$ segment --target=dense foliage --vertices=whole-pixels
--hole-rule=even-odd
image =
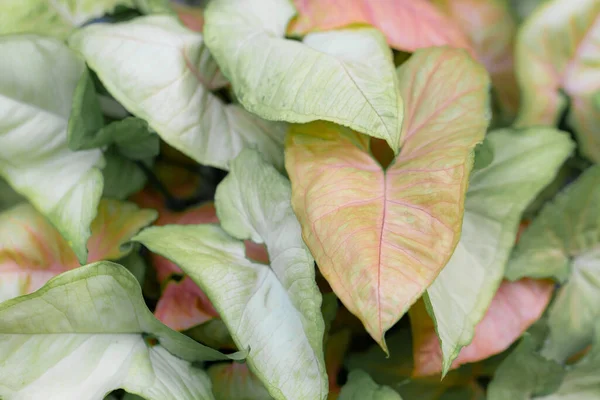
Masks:
[[[0,11],[0,399],[297,400],[600,399],[600,166],[600,30],[600,0],[214,0],[193,6],[162,0],[1,0]]]

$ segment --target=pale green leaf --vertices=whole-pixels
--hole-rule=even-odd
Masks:
[[[324,324],[320,309],[321,297],[315,282],[314,260],[301,239],[299,224],[291,208],[289,182],[263,160],[256,151],[244,150],[234,162],[230,173],[217,189],[216,205],[219,218],[225,228],[239,239],[251,238],[257,242],[266,244],[272,265],[256,264],[246,259],[244,243],[229,236],[219,227],[211,225],[154,227],[141,232],[134,240],[142,242],[145,246],[177,263],[205,292],[229,329],[238,349],[249,349],[248,362],[251,369],[262,381],[271,395],[277,399],[325,399],[328,389],[323,356],[323,340]]]
[[[523,234],[507,266],[506,277],[512,281],[526,276],[540,278],[553,277],[562,282],[567,280],[571,271],[570,260],[597,246],[600,242],[600,208],[596,206],[600,203],[600,167],[594,166],[585,171],[577,180],[556,196],[554,200],[546,205]]]
[[[4,177],[15,190],[27,198],[32,204],[49,218],[73,248],[82,264],[87,258],[86,242],[90,234],[89,225],[95,216],[103,185],[102,173],[97,169],[104,165],[101,150],[73,152],[67,146],[67,127],[74,91],[86,65],[59,41],[28,35],[19,35],[0,38],[0,142],[0,176]]]
[[[356,28],[309,34],[301,42],[284,39],[286,27],[296,11],[289,0],[221,0],[210,3],[206,10],[204,31],[207,45],[220,65],[224,74],[231,82],[237,98],[246,109],[266,119],[303,123],[318,120],[325,120],[347,126],[362,133],[386,140],[396,154],[399,150],[403,110],[403,104],[390,50],[382,33],[372,28]]]
[[[508,265],[507,274],[508,279],[517,279],[523,276],[552,277],[564,283],[557,293],[556,298],[550,309],[548,322],[550,334],[541,353],[562,363],[572,354],[582,349],[592,342],[595,322],[600,318],[600,311],[596,305],[600,299],[600,256],[598,248],[600,242],[600,166],[594,166],[585,171],[578,179],[559,194],[553,202],[547,204],[523,235]]]
[[[427,291],[429,302],[440,340],[443,358],[443,374],[447,372],[462,348],[472,341],[476,326],[484,316],[503,278],[505,265],[516,238],[521,215],[527,206],[543,188],[551,182],[558,170],[573,150],[574,144],[567,134],[550,128],[533,128],[523,131],[501,130],[490,133],[485,140],[494,155],[493,163],[472,173],[466,199],[461,238],[451,259]],[[476,360],[461,360],[462,363]]]
[[[108,262],[100,262],[72,270],[53,279],[38,291],[0,304],[0,360],[0,397],[7,399],[42,399],[55,398],[80,400],[100,398],[112,390],[122,388],[150,400],[162,400],[166,398],[189,399],[212,399],[210,382],[205,372],[192,365],[192,361],[225,359],[222,354],[201,345],[161,324],[145,306],[139,285],[134,277],[121,266]]]
[[[70,45],[83,54],[89,66],[96,72],[106,88],[128,111],[147,122],[158,135],[169,144],[202,164],[228,169],[228,164],[244,147],[255,147],[273,164],[282,170],[283,162],[283,142],[286,124],[262,120],[235,104],[226,105],[209,91],[221,82],[217,65],[204,45],[202,35],[184,28],[175,16],[148,16],[117,24],[95,24],[81,29],[70,38]]]
[[[402,400],[399,394],[389,387],[385,386],[381,386],[374,382],[370,376],[365,372],[361,370],[353,370],[348,377],[348,381],[341,390],[338,400]]]
[[[488,388],[488,400],[529,400],[535,395],[542,395],[551,393],[558,388],[565,374],[564,368],[559,364],[540,355],[536,350],[536,342],[530,335],[526,334],[519,344],[500,366]]]
[[[247,364],[231,363],[221,363],[210,367],[207,371],[213,385],[213,393],[216,400],[271,400],[272,398],[262,384],[248,368]]]
[[[35,33],[52,36],[62,39],[66,38],[72,30],[90,20],[112,12],[118,6],[134,7],[134,0],[28,0],[1,0],[0,5],[0,34],[29,33]]]
[[[600,302],[600,248],[597,248],[573,259],[571,266],[571,274],[567,281],[559,290],[556,297],[549,310],[548,324],[550,329],[548,340],[542,352],[545,356],[561,362],[577,351],[581,350],[591,343],[596,322],[600,319],[600,310],[598,306]]]
[[[555,392],[545,397],[536,398],[536,400],[596,400],[600,399],[600,377],[598,373],[600,369],[600,339],[597,335],[595,342],[590,353],[574,365],[568,367],[560,386]]]

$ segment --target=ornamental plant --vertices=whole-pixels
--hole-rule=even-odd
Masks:
[[[2,0],[0,12],[0,400],[74,399],[147,400],[326,400],[600,399],[600,157],[600,55],[597,44],[600,16],[599,0],[214,0],[194,5],[158,0]]]

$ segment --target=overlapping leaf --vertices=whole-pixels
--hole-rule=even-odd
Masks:
[[[517,279],[523,276],[546,277],[553,277],[565,284],[557,292],[556,298],[550,308],[548,324],[550,328],[549,337],[542,351],[545,356],[563,362],[572,354],[584,348],[592,341],[595,323],[600,315],[600,311],[596,305],[600,298],[600,281],[598,277],[600,255],[597,249],[600,242],[600,166],[594,166],[588,170],[572,184],[556,197],[554,201],[546,205],[538,216],[524,233],[508,265],[506,274],[509,279]]]
[[[513,118],[518,110],[519,100],[519,91],[514,70],[514,57],[513,57],[517,26],[510,12],[508,4],[505,0],[433,0],[435,4],[459,26],[467,35],[477,57],[486,67],[490,75],[494,90],[504,118]]]
[[[595,103],[595,95],[600,89],[600,71],[597,67],[600,57],[600,52],[597,45],[597,33],[600,28],[600,3],[595,0],[551,0],[542,5],[523,26],[518,37],[516,53],[517,76],[523,97],[522,104],[517,123],[521,126],[546,125],[553,125],[557,123],[567,103],[566,95],[571,100],[567,121],[574,129],[580,144],[580,151],[587,157],[596,162],[600,161],[600,115]]]
[[[205,46],[201,34],[189,30],[182,26],[175,16],[148,16],[117,24],[95,24],[79,30],[68,40],[71,46],[82,53],[88,64],[97,74],[110,93],[133,114],[147,121],[149,125],[163,140],[200,163],[227,169],[229,162],[245,147],[257,147],[265,157],[275,165],[282,168],[283,162],[282,144],[286,124],[265,121],[249,113],[236,104],[227,105],[209,91],[222,85],[222,78],[215,62]]]
[[[21,204],[0,214],[0,301],[30,293],[38,289],[51,278],[63,272],[80,266],[75,254],[66,241],[46,219],[29,204]],[[88,261],[93,262],[103,260],[119,260],[131,250],[122,246],[138,231],[152,222],[156,217],[154,210],[141,210],[133,204],[111,200],[101,200],[97,216],[91,224],[91,235],[88,245],[89,252]]]
[[[573,150],[574,145],[567,134],[550,128],[532,128],[524,131],[500,130],[488,134],[486,141],[494,155],[492,163],[472,173],[466,198],[461,238],[453,255],[438,277],[427,291],[427,299],[432,317],[435,321],[441,345],[441,355],[430,330],[428,340],[414,335],[424,345],[423,349],[415,349],[416,370],[423,374],[447,371],[455,358],[459,357],[454,366],[467,362],[477,361],[506,349],[543,311],[551,293],[535,284],[506,285],[507,295],[496,299],[498,310],[489,310],[486,324],[477,328],[483,336],[475,339],[476,326],[483,318],[503,278],[505,266],[514,243],[523,211],[541,190],[553,180],[558,170]],[[515,325],[506,326],[493,341],[485,330],[487,323],[505,325],[492,319],[505,314],[508,297],[522,294],[521,301],[529,301],[530,305],[522,310],[522,314],[514,313],[509,319]],[[459,355],[461,348],[469,344],[474,339],[476,344]],[[536,302],[530,295],[547,293]],[[422,315],[418,318],[428,318]]]
[[[137,6],[147,12],[168,10],[167,6],[159,4],[167,1],[157,0],[79,0],[75,1],[65,0],[30,0],[26,1],[16,0],[3,0],[0,4],[0,34],[31,33],[36,33],[64,39],[76,28],[91,20],[112,12],[119,6],[133,8]]]
[[[398,147],[403,113],[403,104],[400,96],[391,53],[382,34],[371,28],[346,29],[337,31],[311,34],[305,37],[302,42],[283,39],[287,24],[296,12],[288,0],[225,0],[210,3],[205,13],[206,21],[204,31],[207,45],[220,65],[224,74],[231,82],[237,98],[246,109],[264,118],[294,122],[308,122],[318,120],[331,121],[384,140],[396,151]]]
[[[155,227],[147,229],[134,238],[152,250],[176,262],[205,292],[227,326],[239,349],[249,350],[248,363],[252,371],[260,378],[271,395],[277,399],[325,399],[328,391],[323,355],[323,320],[320,311],[321,297],[315,282],[314,261],[300,238],[300,228],[291,208],[289,183],[276,170],[261,159],[258,153],[245,149],[233,163],[231,172],[217,189],[217,211],[223,226],[236,240],[216,225],[174,226]],[[272,266],[251,262],[245,257],[244,238],[266,243]]]
[[[470,48],[470,43],[461,30],[459,25],[439,12],[433,5],[426,0],[382,0],[378,1],[358,0],[341,1],[337,0],[293,0],[298,10],[298,15],[291,23],[287,32],[293,35],[303,35],[311,32],[335,29],[358,23],[366,23],[374,26],[384,33],[390,46],[399,50],[412,52],[420,48],[448,45],[455,47]]]
[[[0,37],[0,52],[2,56],[0,63],[0,174],[14,189],[25,197],[52,222],[69,243],[82,263],[87,260],[86,242],[90,235],[89,226],[94,217],[102,191],[103,181],[99,169],[104,163],[100,150],[73,152],[68,149],[66,131],[71,108],[73,93],[86,65],[59,41],[28,35]]]
[[[145,305],[136,279],[121,266],[108,262],[100,262],[79,268],[56,277],[35,293],[0,303],[0,353],[3,361],[0,365],[0,396],[6,400],[17,399],[59,398],[69,400],[97,399],[114,389],[121,388],[150,400],[162,400],[166,398],[213,400],[210,382],[205,372],[192,365],[192,361],[220,360],[227,357],[168,328],[155,319]],[[144,339],[144,335],[152,335],[155,339],[148,341]]]
[[[369,138],[325,123],[316,123],[291,127],[286,146],[286,166],[292,182],[294,209],[303,229],[303,236],[324,276],[347,308],[361,319],[370,335],[385,349],[384,334],[424,292],[448,261],[458,241],[462,222],[464,198],[472,162],[472,152],[475,145],[482,140],[488,121],[488,80],[485,71],[462,50],[440,48],[417,51],[398,71],[402,94],[406,104],[406,117],[403,127],[400,154],[385,171],[369,154]]]

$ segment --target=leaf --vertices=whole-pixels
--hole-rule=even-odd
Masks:
[[[519,91],[514,70],[514,59],[513,55],[516,38],[517,24],[511,14],[506,0],[434,0],[434,4],[453,21],[455,25],[460,26],[467,36],[479,61],[483,63],[490,74],[495,93],[505,119],[511,119],[517,114],[519,103]]]
[[[540,400],[592,400],[598,398],[598,389],[600,386],[600,379],[598,379],[597,371],[600,366],[600,358],[598,330],[598,326],[596,326],[596,333],[593,347],[591,352],[586,355],[582,360],[567,370],[557,390],[553,393],[547,396],[538,398]],[[555,388],[556,384],[552,384],[552,388]]]
[[[321,272],[345,306],[361,320],[372,337],[386,350],[384,334],[425,291],[450,258],[460,236],[464,199],[475,145],[482,140],[488,121],[487,97],[488,83],[485,71],[461,50],[442,48],[419,50],[398,71],[406,112],[400,154],[385,171],[368,153],[368,138],[345,129],[322,123],[293,126],[288,133],[286,148],[286,165],[292,184],[294,210],[303,228],[303,237],[315,258]]]
[[[325,360],[329,383],[329,400],[332,395],[338,395],[341,389],[338,384],[338,376],[343,366],[343,361],[350,344],[352,335],[350,330],[346,329],[337,332],[329,336],[325,346]]]
[[[522,276],[545,277],[552,277],[565,284],[558,290],[555,301],[550,308],[549,319],[550,335],[542,351],[545,356],[561,362],[565,360],[572,354],[584,348],[592,341],[595,322],[600,315],[595,306],[596,299],[600,294],[600,281],[596,278],[600,256],[597,249],[600,242],[600,211],[597,206],[600,201],[600,166],[594,166],[585,171],[579,178],[560,193],[552,202],[547,204],[525,232],[515,250],[507,269],[506,275],[511,281]]]
[[[46,219],[29,204],[21,204],[0,214],[0,301],[30,293],[38,289],[51,278],[63,272],[80,266],[75,254],[63,237]],[[121,247],[139,230],[152,222],[156,217],[155,210],[140,210],[135,204],[110,200],[101,200],[97,216],[91,225],[92,234],[88,243],[90,263],[102,260],[117,260],[128,254],[130,249]]]
[[[282,144],[286,128],[284,124],[265,121],[249,113],[237,105],[226,105],[209,91],[221,85],[222,79],[219,74],[217,65],[204,45],[202,36],[183,27],[175,16],[148,16],[117,24],[94,24],[77,31],[69,40],[70,46],[82,53],[91,69],[95,71],[106,88],[131,113],[144,120],[169,144],[202,164],[227,169],[229,163],[244,147],[256,147],[270,162],[279,167],[283,166]],[[161,60],[160,64],[155,64],[157,59]]]
[[[400,396],[392,389],[386,386],[380,386],[375,383],[368,374],[360,370],[356,370],[351,372],[348,378],[348,382],[342,389],[338,398],[340,400],[402,400]]]
[[[172,281],[168,281],[165,286],[156,307],[155,316],[166,325],[175,330],[182,331],[204,323],[219,316],[206,295],[190,278],[186,276],[180,282]]]
[[[474,327],[468,326],[472,333],[472,341],[465,346],[456,356],[448,361],[449,369],[456,368],[462,364],[480,361],[506,350],[515,341],[536,321],[540,318],[551,298],[554,286],[552,282],[523,279],[515,282],[506,281],[501,284],[491,302],[482,320]],[[448,371],[443,370],[443,358],[434,324],[429,317],[424,306],[421,310],[417,303],[411,310],[411,325],[413,329],[415,369],[413,376],[430,375]],[[452,320],[452,313],[447,311],[443,313],[439,311],[435,314],[437,318],[437,330],[442,331],[446,330],[444,323],[449,324]],[[460,302],[455,306],[458,310]]]
[[[298,10],[298,16],[292,20],[287,32],[293,35],[304,35],[310,32],[337,29],[351,24],[364,23],[372,25],[384,33],[390,46],[396,49],[409,52],[422,48],[447,45],[469,49],[470,44],[458,25],[438,11],[435,7],[425,0],[382,0],[373,2],[366,0],[352,0],[341,2],[337,0],[293,0]]]
[[[581,153],[595,162],[600,161],[600,132],[597,127],[600,123],[600,118],[594,103],[594,96],[600,89],[600,77],[595,66],[599,59],[600,55],[595,45],[595,34],[599,26],[600,4],[595,0],[584,0],[568,1],[554,0],[546,2],[525,23],[519,33],[516,50],[516,58],[517,76],[523,97],[522,106],[516,123],[520,126],[547,125],[556,125],[566,105],[565,95],[570,98],[570,107],[567,117],[567,122],[575,131],[580,147]]]
[[[28,35],[0,37],[0,52],[3,56],[0,62],[0,174],[16,191],[24,196],[51,221],[70,244],[82,264],[87,258],[86,243],[90,235],[89,225],[94,218],[102,190],[103,182],[101,172],[97,169],[104,166],[101,150],[73,152],[68,149],[66,131],[74,91],[85,65],[61,43],[55,40]]]
[[[559,364],[540,355],[536,350],[535,342],[531,336],[526,334],[520,342],[518,346],[501,364],[488,388],[488,400],[529,400],[535,395],[541,395],[552,393],[560,384],[564,376],[564,369]]]
[[[294,7],[286,0],[225,0],[210,3],[205,12],[206,23],[204,29],[207,45],[221,67],[223,73],[231,82],[237,98],[247,110],[267,119],[303,123],[318,120],[325,120],[337,123],[378,138],[385,139],[393,150],[397,152],[400,137],[403,114],[403,102],[399,91],[391,53],[382,34],[372,28],[359,28],[312,34],[305,37],[301,43],[283,38],[287,24],[295,12]]]
[[[272,398],[260,381],[248,368],[247,364],[233,363],[221,363],[211,366],[207,371],[213,385],[213,393],[216,400],[270,400]]]
[[[23,197],[14,191],[6,181],[0,179],[0,212],[5,210],[11,207],[24,201]]]
[[[49,1],[45,0],[30,0],[26,1],[16,0],[3,0],[0,6],[0,34],[31,33],[54,36],[59,39],[64,39],[77,27],[88,21],[113,12],[117,6],[133,7],[136,0],[80,0],[76,1],[64,0]]]
[[[218,214],[225,229],[239,239],[251,237],[254,241],[265,243],[272,261],[271,267],[246,260],[243,242],[233,238],[216,225],[165,226],[148,228],[134,238],[150,249],[176,262],[205,292],[227,326],[238,348],[249,349],[248,362],[251,369],[261,380],[271,395],[277,399],[325,399],[327,395],[327,382],[323,357],[323,337],[324,325],[320,310],[321,296],[316,285],[313,259],[301,240],[299,225],[290,206],[290,184],[252,150],[244,150],[233,162],[231,172],[218,187],[216,198]]]
[[[145,281],[147,268],[146,262],[140,253],[139,249],[135,249],[126,256],[118,260],[118,263],[126,268],[135,277],[139,284],[143,287]],[[138,244],[136,247],[140,247]]]
[[[69,149],[74,151],[91,149],[103,146],[109,144],[111,140],[103,133],[101,129],[104,125],[104,118],[99,99],[94,86],[94,82],[87,68],[84,68],[73,94],[73,100],[69,117],[67,129],[67,138]]]
[[[150,400],[162,400],[166,398],[191,399],[213,399],[210,390],[210,381],[204,372],[189,362],[225,359],[223,355],[167,328],[155,319],[145,305],[136,279],[120,265],[108,262],[100,262],[69,271],[53,279],[36,293],[0,303],[0,353],[4,362],[0,365],[0,396],[6,399],[23,399],[54,398],[83,400],[96,399],[117,388],[121,388]],[[153,341],[143,339],[146,334],[152,335]]]
[[[117,149],[111,146],[104,154],[106,165],[102,171],[104,182],[103,197],[118,199],[122,200],[143,189],[147,179],[142,169],[132,161],[120,154]]]
[[[516,238],[522,214],[527,206],[553,179],[561,166],[572,152],[574,145],[567,134],[550,128],[532,128],[524,131],[504,130],[494,131],[487,135],[485,143],[493,150],[494,158],[491,164],[472,173],[466,198],[461,237],[452,257],[427,291],[430,313],[435,321],[441,344],[441,352],[432,332],[427,330],[428,338],[422,340],[426,347],[422,349],[416,348],[416,368],[417,374],[446,373],[451,365],[455,367],[465,362],[477,361],[504,350],[513,342],[544,309],[551,293],[548,289],[542,291],[538,284],[505,285],[506,294],[516,295],[521,294],[524,302],[530,290],[534,293],[543,292],[537,304],[530,298],[532,309],[523,310],[520,316],[516,310],[504,309],[513,302],[506,303],[507,298],[503,296],[495,300],[498,311],[490,310],[484,320],[487,324],[480,324],[477,329],[483,337],[474,339],[476,326],[484,317],[501,282],[505,266]],[[514,317],[510,321],[515,324],[500,331],[490,341],[485,326],[493,326],[501,322],[493,320],[510,311]],[[475,345],[459,354],[462,347],[468,345],[473,339]],[[439,362],[443,353],[443,363]],[[451,364],[457,356],[457,362]]]

